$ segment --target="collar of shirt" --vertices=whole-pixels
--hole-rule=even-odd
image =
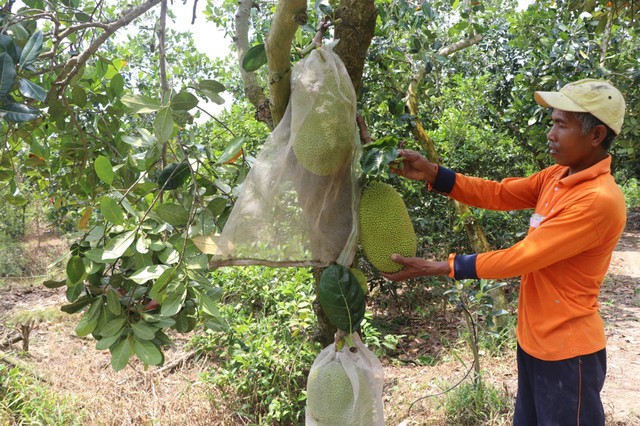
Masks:
[[[554,175],[555,179],[566,188],[570,188],[582,182],[591,180],[602,174],[610,174],[612,157],[609,154],[607,157],[590,167],[577,173],[567,176],[566,175],[568,171],[568,167],[561,167]]]

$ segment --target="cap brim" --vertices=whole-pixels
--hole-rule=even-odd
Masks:
[[[588,111],[563,94],[558,92],[546,92],[538,91],[534,93],[534,97],[537,103],[542,106],[545,107],[574,112],[586,112]]]

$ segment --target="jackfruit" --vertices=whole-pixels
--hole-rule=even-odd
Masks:
[[[313,90],[317,92],[315,102],[306,116],[292,142],[293,153],[304,168],[317,175],[322,176],[333,175],[344,169],[351,159],[355,146],[356,131],[355,114],[355,92],[346,72],[335,72],[330,66],[325,66],[322,83]],[[321,52],[315,51],[311,54],[317,54],[321,63],[325,63]],[[301,96],[308,95],[301,87]],[[314,70],[308,70],[311,75]]]
[[[358,380],[358,392],[357,401],[354,400],[354,392],[352,384],[342,364],[334,361],[313,369],[308,377],[306,410],[308,415],[315,421],[318,426],[334,426],[338,425],[345,426],[374,425],[373,397],[371,385],[367,382],[365,374],[362,369],[356,369]]]
[[[364,251],[365,256],[374,267],[385,273],[393,273],[401,270],[404,266],[391,260],[391,255],[397,253],[407,257],[415,257],[417,250],[417,238],[406,207],[401,196],[391,185],[380,182],[373,182],[362,191],[359,210],[359,221],[360,243]]]

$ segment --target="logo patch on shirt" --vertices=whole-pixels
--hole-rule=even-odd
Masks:
[[[543,220],[545,219],[545,217],[537,213],[534,213],[530,218],[530,224],[529,222],[530,227],[534,228],[538,228]]]

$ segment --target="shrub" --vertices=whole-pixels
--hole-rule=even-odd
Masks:
[[[317,321],[312,306],[314,296],[313,279],[310,271],[305,269],[279,269],[253,267],[245,268],[222,269],[212,273],[213,277],[224,289],[226,297],[220,311],[228,323],[228,331],[210,331],[194,340],[195,345],[204,351],[215,353],[219,360],[219,366],[206,374],[205,378],[226,394],[231,394],[236,397],[228,408],[253,422],[261,424],[300,424],[304,422],[304,414],[306,378],[313,361],[321,348],[309,341]]]
[[[26,271],[28,266],[27,264],[28,260],[19,243],[2,239],[0,235],[0,277],[11,277],[22,276]]]
[[[82,419],[72,401],[60,397],[54,394],[47,386],[16,368],[10,369],[0,363],[0,420],[1,424],[67,425],[71,426],[82,424]]]
[[[465,383],[451,391],[444,400],[444,409],[448,423],[463,426],[467,425],[471,426],[486,425],[511,424],[512,415],[510,414],[513,410],[513,401],[512,397],[508,395],[506,391],[498,389],[483,380],[477,380],[477,382],[469,383]]]

